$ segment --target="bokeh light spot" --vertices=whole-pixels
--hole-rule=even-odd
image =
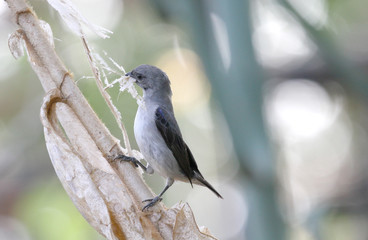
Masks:
[[[210,87],[202,70],[200,61],[197,55],[193,51],[186,49],[176,47],[174,50],[170,50],[163,54],[158,60],[156,65],[165,71],[170,78],[173,95],[173,102],[176,110],[180,110],[184,108],[192,108],[195,106],[209,101],[210,93]]]
[[[269,101],[270,106],[269,111],[270,116],[269,118],[270,124],[276,126],[279,136],[285,138],[306,138],[315,136],[329,126],[330,126],[336,117],[341,107],[338,103],[332,101],[328,94],[319,84],[306,80],[292,80],[283,82],[276,86],[271,95]]]

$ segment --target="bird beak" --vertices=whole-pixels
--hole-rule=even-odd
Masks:
[[[136,82],[136,80],[133,76],[132,78],[132,72],[129,72],[124,75],[131,78],[135,80],[133,81]]]

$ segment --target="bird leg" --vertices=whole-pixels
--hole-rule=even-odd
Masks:
[[[142,201],[143,202],[149,202],[148,204],[143,207],[142,211],[144,211],[153,206],[158,202],[162,201],[162,196],[169,188],[174,182],[174,180],[170,178],[168,178],[166,182],[166,185],[162,192],[157,196],[151,199],[147,199]]]
[[[136,167],[140,166],[144,171],[144,172],[148,172],[147,171],[148,168],[141,163],[140,161],[133,157],[131,157],[121,154],[114,158],[114,160],[119,159],[121,161],[134,163],[132,164]]]

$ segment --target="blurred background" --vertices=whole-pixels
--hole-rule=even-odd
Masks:
[[[225,198],[217,199],[208,189],[178,182],[164,195],[164,203],[169,207],[179,201],[187,201],[192,208],[199,226],[205,225],[219,239],[363,240],[368,239],[368,133],[368,80],[367,76],[368,64],[368,2],[364,0],[268,0],[236,1],[206,0],[202,1],[136,0],[72,0],[87,19],[114,32],[109,39],[101,39],[88,33],[89,42],[97,53],[105,52],[128,71],[143,63],[156,65],[167,73],[172,83],[175,113],[185,139],[192,150],[202,173]],[[16,28],[6,3],[0,0],[0,240],[103,239],[86,222],[76,209],[64,191],[55,174],[46,150],[39,113],[44,91],[25,57],[15,61],[8,48],[7,38]],[[31,0],[30,2],[39,18],[48,22],[52,28],[57,52],[69,70],[73,73],[78,85],[96,112],[116,137],[123,138],[112,116],[97,89],[79,38],[72,34],[55,11],[45,1]],[[133,123],[137,106],[135,100],[115,88],[109,90],[114,102],[121,112],[133,146],[137,149],[133,132]],[[163,189],[164,181],[160,176],[145,176],[146,181],[157,194]]]

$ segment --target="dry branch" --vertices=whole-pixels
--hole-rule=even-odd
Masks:
[[[20,57],[19,47],[24,40],[31,66],[38,76],[46,93],[41,110],[41,119],[44,129],[46,144],[52,162],[56,172],[64,188],[78,209],[88,222],[100,233],[108,239],[214,239],[205,228],[201,233],[196,224],[191,209],[187,204],[180,203],[168,210],[160,204],[152,208],[150,212],[146,213],[141,212],[142,204],[142,199],[154,197],[151,191],[145,184],[139,171],[130,164],[109,163],[112,157],[122,152],[119,142],[108,130],[96,115],[74,82],[72,76],[57,55],[50,40],[50,33],[46,33],[35,14],[23,0],[6,0],[20,29],[9,40],[9,45],[14,56]]]

